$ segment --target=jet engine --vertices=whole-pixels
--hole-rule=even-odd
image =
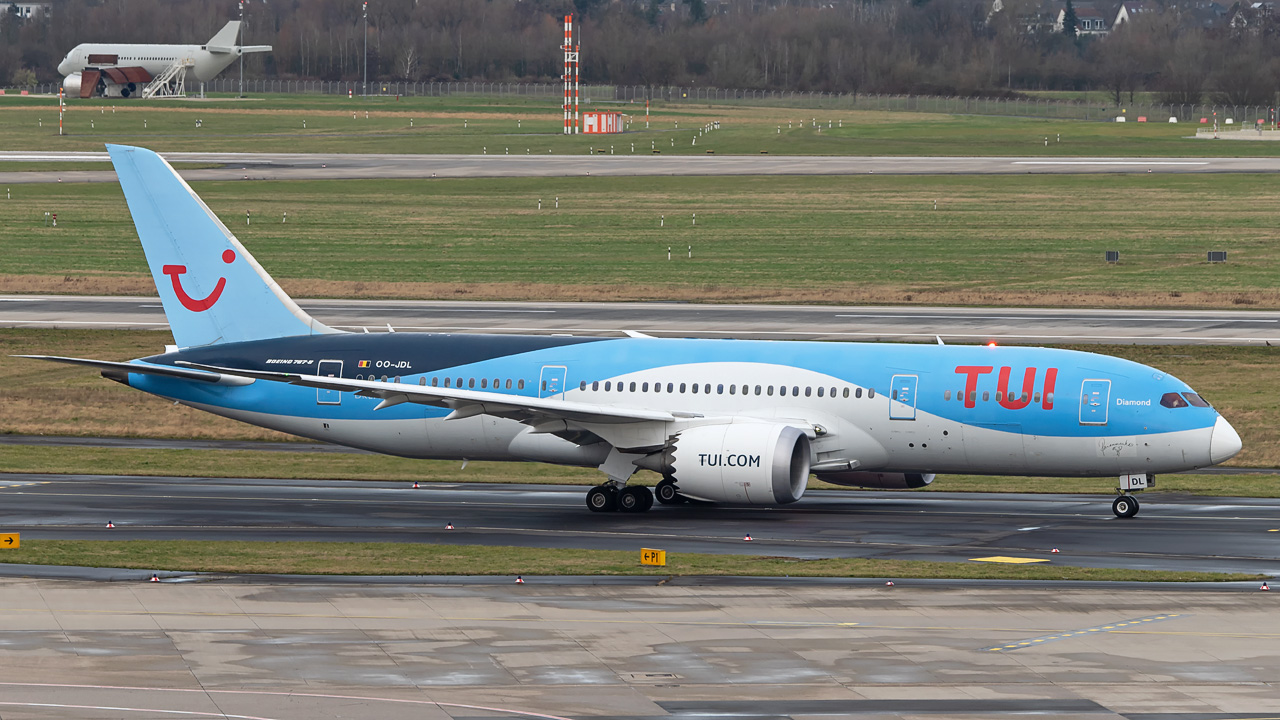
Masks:
[[[936,474],[912,473],[888,473],[861,471],[848,471],[844,472],[826,473],[816,474],[817,478],[821,481],[841,486],[883,489],[916,489],[924,487],[933,482]]]
[[[82,75],[79,71],[66,76],[63,83],[64,93],[64,97],[79,97],[82,79]]]
[[[675,483],[680,494],[693,499],[738,504],[771,506],[791,503],[800,499],[807,486],[811,456],[809,439],[803,431],[790,425],[763,423],[735,423],[731,424],[698,426],[681,432],[674,438],[674,447],[665,452],[665,472]]]

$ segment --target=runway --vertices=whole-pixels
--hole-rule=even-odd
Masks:
[[[657,506],[647,514],[591,514],[584,505],[585,487],[523,485],[431,484],[415,490],[407,483],[19,474],[0,474],[0,528],[33,539],[143,539],[404,542],[634,550],[649,546],[669,551],[819,558],[833,557],[974,562],[974,558],[1007,556],[1072,566],[1280,574],[1280,515],[1280,499],[1212,498],[1145,494],[1139,518],[1127,522],[1112,516],[1109,496],[1061,495],[812,491],[798,504],[779,509],[676,506]]]
[[[922,175],[1142,173],[1280,173],[1280,157],[1239,158],[1041,157],[885,157],[740,155],[736,156],[623,154],[605,155],[505,155],[495,146],[495,154],[473,155],[444,154],[428,155],[303,153],[163,153],[170,162],[223,165],[216,168],[184,169],[179,171],[187,181],[411,178],[506,177],[572,177],[782,175],[840,175],[863,174]],[[0,181],[9,184],[56,182],[116,182],[114,170],[51,170],[0,172]],[[0,151],[0,162],[108,162],[107,152],[66,152]],[[600,140],[613,143],[620,151],[630,147],[625,139]]]
[[[89,720],[170,717],[260,720],[415,719],[771,720],[832,718],[964,720],[1001,718],[1173,720],[1218,720],[1271,717],[1280,703],[1275,594],[1251,590],[1187,591],[1167,587],[1128,592],[1063,588],[974,590],[910,587],[646,587],[255,585],[215,583],[101,583],[0,579],[0,712],[6,720]]]
[[[1067,343],[1257,345],[1280,344],[1280,311],[1037,309],[929,307],[870,307],[684,304],[680,303],[562,303],[335,300],[309,299],[298,303],[320,321],[344,330],[383,332],[389,323],[396,331],[460,332],[608,335],[632,331],[667,337],[889,341],[969,343],[1000,342],[1026,344]],[[140,329],[166,330],[168,326],[158,298],[124,297],[4,295],[0,297],[0,327]]]

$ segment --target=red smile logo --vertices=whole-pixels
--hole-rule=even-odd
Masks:
[[[163,265],[162,270],[163,274],[170,276],[174,292],[176,296],[184,307],[193,312],[202,312],[216,304],[226,284],[226,277],[220,277],[213,291],[206,297],[202,299],[197,299],[190,297],[182,286],[179,276],[187,272],[186,265]],[[223,262],[229,264],[235,260],[235,251],[228,249],[221,254]]]

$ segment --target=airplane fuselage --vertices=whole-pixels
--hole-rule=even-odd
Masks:
[[[235,48],[230,52],[211,53],[205,45],[189,44],[137,44],[87,43],[75,46],[58,65],[58,71],[64,76],[83,71],[88,68],[117,67],[140,67],[145,69],[153,76],[158,76],[177,60],[189,59],[194,63],[190,71],[198,81],[207,82],[240,57],[240,48]]]
[[[201,364],[436,387],[448,387],[680,413],[681,423],[658,432],[663,439],[687,428],[745,418],[793,424],[811,429],[814,472],[849,460],[851,469],[873,472],[1096,476],[1183,471],[1219,463],[1240,449],[1237,434],[1184,383],[1153,368],[1117,358],[1075,351],[1035,348],[803,342],[381,333],[296,337],[209,346],[148,358],[143,362],[170,365],[179,360]],[[257,381],[247,385],[218,385],[157,376],[129,375],[131,386],[207,411],[297,435],[406,457],[541,461],[588,466],[599,465],[607,449],[539,432],[516,420],[483,415],[448,420],[449,409],[406,403],[375,410],[380,400],[349,393]],[[736,459],[716,452],[700,462],[732,464]],[[653,443],[637,437],[637,448]]]

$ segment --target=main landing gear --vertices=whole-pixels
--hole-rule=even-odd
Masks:
[[[659,503],[666,505],[675,505],[687,502],[687,499],[678,492],[675,482],[671,477],[665,477],[655,487],[654,492]]]
[[[654,503],[654,495],[647,487],[639,486],[627,486],[620,489],[611,484],[607,483],[593,488],[586,494],[586,505],[592,512],[609,512],[616,511],[632,513],[638,513],[648,511]]]

